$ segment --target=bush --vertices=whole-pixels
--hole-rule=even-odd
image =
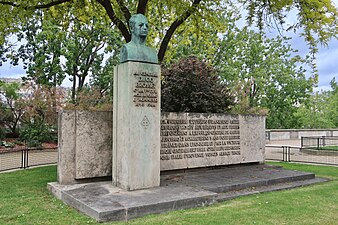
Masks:
[[[20,136],[20,140],[24,141],[27,143],[28,147],[41,147],[41,144],[44,142],[56,141],[56,137],[52,134],[51,133],[52,127],[49,125],[43,122],[43,121],[38,120],[36,121],[24,124],[23,128],[21,129]]]
[[[163,78],[161,102],[162,111],[173,112],[219,113],[221,113],[229,110],[229,108],[233,103],[233,99],[229,91],[224,82],[222,82],[215,72],[214,68],[208,66],[205,62],[201,61],[196,57],[189,57],[179,61],[178,63],[174,64],[169,68],[163,68],[162,71]]]
[[[70,102],[64,107],[65,109],[76,110],[84,110],[103,111],[112,111],[112,100],[111,96],[105,94],[100,92],[100,90],[90,87],[84,87],[79,91],[77,93],[76,102]]]

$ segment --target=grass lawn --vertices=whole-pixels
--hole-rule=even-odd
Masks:
[[[323,146],[318,149],[320,150],[327,150],[338,151],[338,146]]]
[[[242,197],[207,207],[173,212],[160,215],[151,215],[144,218],[129,221],[128,224],[213,224],[298,224],[321,224],[338,224],[338,167],[304,165],[288,163],[272,163],[276,165],[283,165],[285,168],[313,172],[318,176],[330,178],[333,181],[306,187],[283,191],[265,193]],[[56,199],[47,191],[46,184],[56,180],[56,166],[49,166],[0,174],[0,224],[60,224],[64,225],[73,224],[99,224],[90,218],[65,205],[60,201]],[[126,224],[123,222],[117,222],[107,224]]]

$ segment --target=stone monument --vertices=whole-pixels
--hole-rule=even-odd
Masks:
[[[123,46],[121,50],[121,64],[114,68],[114,85],[113,118],[113,149],[112,172],[112,179],[114,185],[127,190],[134,190],[160,186],[160,68],[155,50],[145,45],[149,27],[147,19],[143,14],[132,15],[129,22],[132,35],[131,41]]]

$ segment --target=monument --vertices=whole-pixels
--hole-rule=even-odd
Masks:
[[[237,115],[210,113],[190,113],[160,112],[160,68],[155,51],[145,45],[149,27],[147,19],[142,15],[138,14],[131,17],[130,24],[132,40],[121,48],[121,64],[114,68],[114,91],[113,112],[102,112],[67,110],[59,113],[58,140],[58,182],[49,183],[48,187],[53,194],[67,204],[101,222],[115,220],[128,220],[150,214],[208,205],[240,195],[252,194],[258,191],[269,191],[295,187],[325,181],[315,178],[314,174],[292,171],[286,171],[278,167],[265,166],[265,117],[254,115]],[[227,165],[238,165],[233,167]]]
[[[127,190],[133,190],[159,186],[160,184],[160,68],[155,50],[149,47],[145,46],[146,39],[149,29],[147,18],[141,14],[136,14],[131,17],[129,22],[131,31],[131,41],[122,47],[121,52],[120,64],[114,70],[113,132],[113,152],[112,177],[114,185]]]

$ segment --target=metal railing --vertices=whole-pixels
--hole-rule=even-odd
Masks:
[[[322,136],[318,137],[301,137],[301,148],[317,149],[318,150],[323,149],[321,148],[325,147],[325,149],[330,149],[330,146],[338,146],[338,137],[336,136]]]
[[[299,147],[287,146],[273,146],[267,145],[266,148],[266,160],[280,161],[289,162],[294,162],[311,163],[318,164],[333,165],[337,166],[338,164],[338,151],[332,151],[332,153],[327,155],[321,154],[316,154],[312,152],[304,151],[301,150],[303,149]]]
[[[32,148],[26,148],[22,149],[13,149],[0,152],[0,172],[9,170],[18,169],[25,169],[34,166],[46,165],[53,164],[57,163],[58,153],[57,148],[46,148],[42,149]]]

